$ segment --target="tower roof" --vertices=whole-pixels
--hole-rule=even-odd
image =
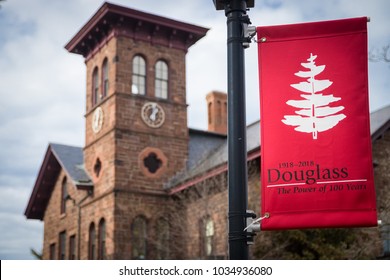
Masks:
[[[117,36],[127,36],[138,40],[149,41],[153,43],[169,47],[187,50],[191,46],[207,34],[208,29],[203,27],[198,26],[147,13],[117,5],[105,2],[92,17],[66,45],[65,47],[69,52],[82,55],[87,58],[100,45],[112,37]]]

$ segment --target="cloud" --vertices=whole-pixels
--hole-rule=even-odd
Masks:
[[[38,252],[42,252],[43,230],[43,224],[39,222],[33,222],[31,221],[27,223],[24,217],[18,213],[0,212],[0,226],[2,230],[0,241],[0,260],[10,260],[19,259],[17,260],[33,259],[33,257],[30,253],[31,248]]]

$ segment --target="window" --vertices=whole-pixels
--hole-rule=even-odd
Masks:
[[[69,259],[71,260],[75,260],[76,258],[76,237],[77,236],[73,235],[71,237],[70,235],[69,242]]]
[[[100,260],[106,259],[106,227],[104,218],[102,218],[99,223],[98,236],[98,259],[102,259]]]
[[[200,226],[201,228],[200,233],[201,243],[201,256],[203,257],[210,258],[214,253],[214,223],[211,218],[206,218],[201,221]]]
[[[93,71],[92,78],[92,104],[95,105],[100,101],[99,92],[99,82],[98,69],[96,66]]]
[[[59,255],[58,259],[61,260],[65,260],[66,241],[66,232],[64,231],[59,234]]]
[[[98,177],[99,177],[101,170],[102,166],[101,162],[99,158],[97,158],[97,159],[94,166],[94,172],[97,178]]]
[[[135,218],[133,222],[131,227],[132,245],[132,258],[135,259],[146,259],[147,255],[147,228],[146,219],[140,216]]]
[[[169,229],[169,225],[168,221],[162,218],[157,221],[156,231],[157,233],[157,259],[161,260],[168,259],[169,259],[169,235],[170,237]]]
[[[162,165],[162,160],[158,158],[157,154],[152,152],[145,158],[144,159],[144,165],[148,170],[149,172],[153,174],[157,172],[157,171]]]
[[[131,88],[132,94],[136,94],[145,95],[146,91],[146,65],[145,60],[142,56],[138,55],[137,55],[133,58],[132,65],[132,86]]]
[[[383,255],[387,257],[388,256],[390,256],[390,224],[385,224],[381,226],[381,230],[383,245]]]
[[[49,256],[50,260],[55,260],[56,258],[56,253],[55,255],[56,250],[56,246],[54,242],[53,244],[50,244],[49,252]]]
[[[108,74],[108,60],[109,59],[105,58],[102,65],[102,99],[106,97],[108,93],[109,81]]]
[[[68,198],[67,185],[67,179],[68,178],[64,177],[62,182],[61,191],[61,210],[60,208],[61,214],[64,214],[66,211],[66,203]]]
[[[167,99],[168,97],[168,68],[167,63],[161,60],[158,60],[155,66],[155,96],[159,98]]]
[[[168,160],[164,153],[160,150],[161,149],[150,147],[146,147],[139,155],[139,164],[140,168],[146,177],[156,178],[160,176],[165,172],[167,168]]]
[[[96,234],[95,227],[94,223],[91,223],[89,230],[89,235],[88,258],[91,260],[95,260],[96,258]]]
[[[205,229],[205,250],[206,256],[211,256],[213,253],[214,246],[213,242],[214,232],[214,225],[213,221],[209,218],[206,220]]]

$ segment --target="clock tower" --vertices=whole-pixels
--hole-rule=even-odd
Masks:
[[[140,258],[172,258],[171,252],[159,248],[164,246],[158,246],[161,230],[159,226],[160,221],[165,219],[170,200],[164,188],[164,183],[186,167],[188,152],[188,139],[185,64],[185,57],[189,47],[205,35],[207,31],[205,28],[107,3],[101,7],[65,47],[69,52],[80,54],[85,58],[87,87],[85,120],[86,136],[84,152],[85,168],[93,180],[94,192],[90,204],[83,208],[85,218],[82,226],[86,229],[104,219],[106,226],[107,258],[123,259]],[[164,229],[169,230],[169,222]]]

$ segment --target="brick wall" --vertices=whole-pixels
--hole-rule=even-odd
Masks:
[[[50,259],[50,245],[55,244],[56,249],[55,256],[56,260],[58,257],[59,233],[65,230],[68,236],[77,234],[77,209],[73,205],[72,201],[68,200],[66,204],[66,212],[61,215],[61,205],[62,187],[62,183],[66,175],[62,170],[59,175],[53,190],[45,212],[44,219],[44,234],[43,255],[43,259]],[[70,183],[67,177],[67,188],[69,195],[76,196],[77,192],[74,186]]]
[[[89,229],[92,223],[94,224],[96,232],[96,245],[98,240],[98,226],[101,220],[104,219],[106,226],[106,259],[113,259],[115,251],[115,240],[114,235],[115,225],[114,214],[115,194],[111,192],[98,196],[94,196],[81,206],[81,235],[80,246],[81,259],[88,259],[89,257],[88,253],[89,241]]]
[[[185,51],[135,41],[131,38],[122,36],[112,39],[87,61],[87,97],[85,165],[94,182],[94,199],[82,208],[82,240],[81,244],[82,258],[88,258],[88,230],[92,221],[97,226],[101,217],[105,218],[107,226],[107,258],[132,259],[131,225],[135,218],[142,216],[147,220],[148,250],[148,258],[155,258],[156,222],[172,212],[171,200],[163,189],[163,184],[185,167],[188,154],[188,136],[185,88]],[[96,66],[100,67],[107,56],[109,63],[109,94],[102,102],[92,107],[92,72]],[[147,67],[147,91],[145,96],[131,94],[132,59],[136,55],[141,55],[145,58]],[[167,100],[154,98],[154,65],[158,59],[163,59],[169,66],[169,92]],[[151,101],[159,103],[165,112],[165,123],[158,129],[148,127],[141,118],[141,109],[144,104]],[[148,151],[154,151],[158,155],[165,158],[164,164],[157,174],[148,174],[145,170],[142,154],[147,155]],[[91,126],[93,112],[98,105],[103,109],[104,119],[101,131],[94,133]],[[101,170],[98,177],[94,169],[97,159],[101,160]],[[171,257],[180,258],[179,250],[172,250]],[[176,236],[172,231],[172,239]]]
[[[212,258],[228,258],[228,201],[227,178],[226,172],[188,189],[177,195],[182,201],[181,202],[184,206],[186,215],[183,219],[185,226],[182,233],[186,238],[185,246],[186,250],[183,257],[187,259]],[[249,196],[248,203],[248,208],[255,211],[258,215],[260,211],[260,168],[258,159],[248,163],[248,192]],[[214,236],[213,241],[214,247],[213,256],[208,257],[201,254],[202,239],[201,220],[205,217],[210,217],[214,223]]]
[[[146,219],[147,251],[146,259],[156,259],[156,242],[158,233],[156,227],[158,219],[159,220],[168,218],[168,212],[170,209],[170,198],[166,195],[147,195],[140,193],[124,191],[119,192],[116,192],[115,207],[115,246],[116,248],[115,259],[132,259],[132,224],[137,217],[142,217]],[[171,226],[170,232],[174,230]]]
[[[227,257],[228,247],[227,237],[228,233],[227,214],[228,210],[227,206],[228,196],[226,186],[226,172],[223,176],[225,183],[218,182],[222,179],[215,178],[208,180],[181,192],[175,195],[182,200],[181,202],[184,207],[186,215],[184,220],[185,224],[184,230],[182,234],[186,237],[184,258],[193,259],[203,258],[200,254],[201,241],[199,220],[206,216],[210,216],[216,224],[214,244],[215,246],[215,254],[219,256]],[[390,131],[387,131],[382,137],[373,142],[373,158],[375,165],[374,171],[377,199],[378,219],[382,220],[382,224],[389,224],[390,210],[390,169],[389,165],[390,153]],[[354,242],[350,248],[346,248],[345,254],[346,258],[367,258],[374,259],[382,255],[383,247],[383,242],[381,239],[381,226],[370,228],[361,228],[349,229],[355,236]],[[258,216],[260,212],[260,164],[258,158],[248,164],[248,201],[249,209],[254,210]],[[255,246],[260,246],[272,248],[276,245],[271,243],[272,232],[259,232],[255,238],[256,245],[250,246],[250,258],[254,258]],[[207,192],[205,188],[213,191]],[[216,185],[221,186],[216,189]],[[271,256],[273,253],[265,255]]]
[[[373,160],[375,164],[374,167],[374,175],[376,188],[377,198],[377,208],[381,210],[378,217],[382,222],[386,224],[390,224],[390,159],[390,131],[388,130],[384,135],[373,143]]]

